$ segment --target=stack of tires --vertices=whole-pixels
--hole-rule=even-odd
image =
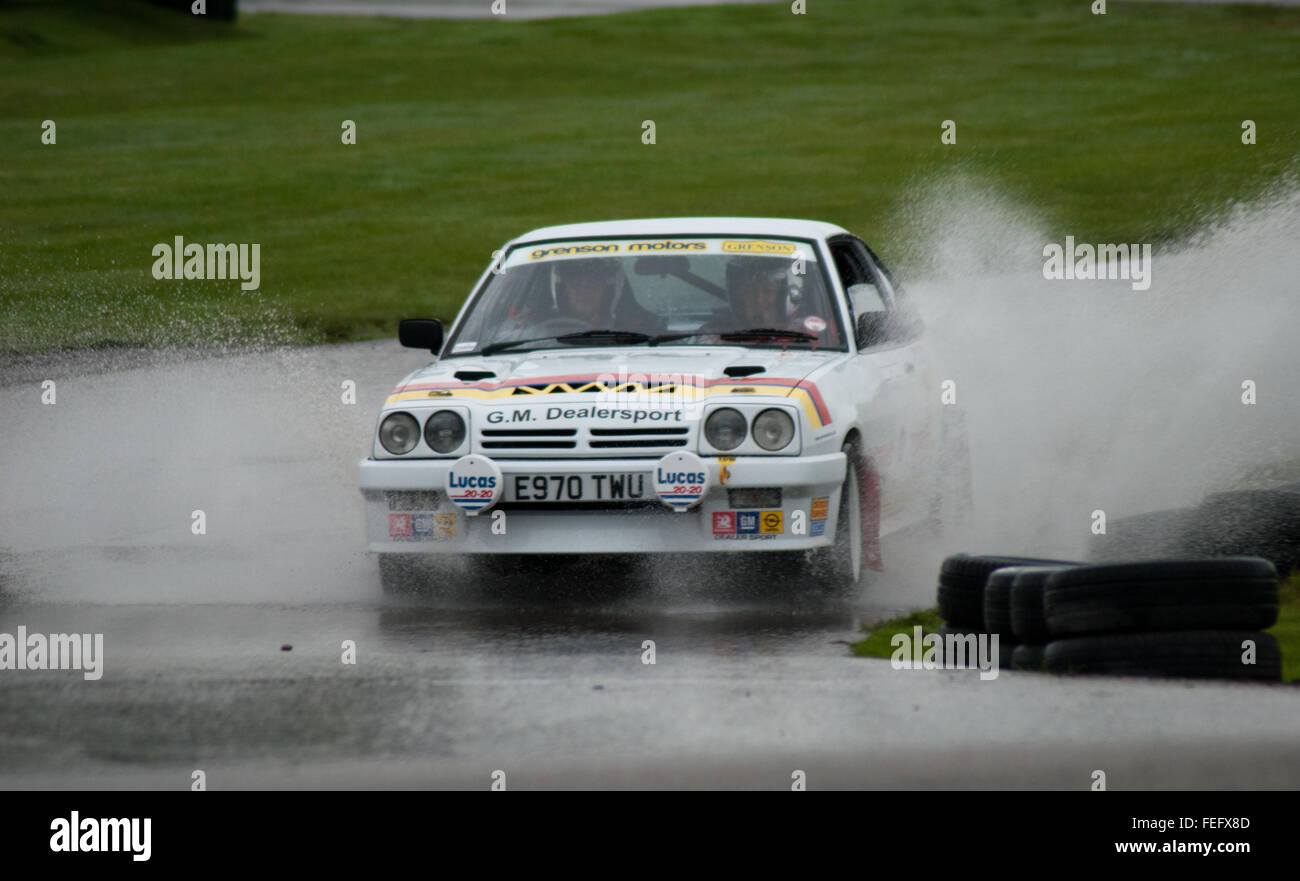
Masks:
[[[1060,564],[1048,566],[1013,567],[997,570],[990,576],[985,595],[985,626],[992,632],[999,632],[1013,647],[1009,665],[1016,670],[1042,670],[1045,647],[1050,638],[1043,612],[1043,592],[1048,578],[1053,574],[1072,568],[1079,564]]]
[[[1279,608],[1277,571],[1269,560],[1257,557],[1168,560],[1090,565],[1067,561],[1008,556],[956,554],[943,561],[938,584],[938,612],[946,623],[939,635],[999,634],[999,666],[1025,670],[1120,675],[1277,681],[1281,680],[1281,652],[1275,637],[1262,631],[1276,623]]]
[[[994,573],[1009,568],[1077,565],[1066,561],[1013,556],[956,554],[945,559],[941,567],[938,586],[938,612],[947,624],[940,631],[940,636],[997,633],[999,637],[999,667],[1012,667],[1016,638],[1001,613],[1004,597],[1002,579],[994,584],[994,615],[991,621],[986,616],[986,590]]]
[[[1043,669],[1053,672],[1281,681],[1281,652],[1275,637],[1260,631],[1276,623],[1278,612],[1278,573],[1270,561],[1256,557],[1231,557],[1215,559],[1154,561],[1073,567],[1047,575],[1042,592],[1043,621],[1050,638],[1043,655]]]

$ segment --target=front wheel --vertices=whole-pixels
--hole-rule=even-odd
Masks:
[[[836,521],[834,541],[830,547],[817,549],[810,554],[815,576],[829,594],[852,597],[860,585],[863,567],[863,504],[860,475],[861,463],[856,444],[849,442],[842,449],[846,456],[846,470],[840,496],[840,508]]]

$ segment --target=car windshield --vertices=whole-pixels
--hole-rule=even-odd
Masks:
[[[640,240],[621,239],[535,243],[514,247],[502,259],[449,342],[449,354],[461,355],[598,345],[727,345],[845,350],[839,317],[812,246],[804,241],[781,239],[671,237]]]

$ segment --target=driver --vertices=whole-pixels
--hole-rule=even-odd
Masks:
[[[789,329],[793,311],[789,303],[789,286],[785,262],[766,258],[734,258],[727,266],[728,298],[738,329],[761,328]]]
[[[783,260],[766,257],[742,256],[729,260],[726,270],[727,296],[734,324],[723,332],[756,329],[796,330],[819,337],[824,342],[835,343],[835,331],[822,316],[809,313],[807,307],[811,304],[802,301],[797,291],[792,292],[791,266]]]
[[[552,288],[556,317],[577,319],[593,329],[625,330],[653,333],[662,332],[667,325],[663,319],[643,308],[633,297],[620,261],[616,258],[591,258],[557,261],[552,268]]]

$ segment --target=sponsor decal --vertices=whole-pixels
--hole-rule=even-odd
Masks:
[[[809,315],[803,321],[803,326],[809,331],[813,333],[820,333],[826,329],[827,323],[823,318],[813,315]]]
[[[433,519],[433,515],[428,513],[417,513],[411,515],[411,529],[412,537],[419,538],[432,538],[434,528]]]
[[[574,256],[589,254],[611,254],[619,252],[621,245],[614,243],[593,243],[589,244],[558,246],[534,249],[529,254],[530,259],[534,260],[552,257]]]
[[[723,241],[722,250],[727,253],[770,254],[788,255],[795,253],[797,246],[791,242],[779,242],[751,240],[747,241]]]
[[[828,497],[813,498],[811,505],[810,516],[812,520],[825,519],[828,515]]]
[[[617,421],[629,421],[635,424],[643,421],[658,422],[682,422],[682,410],[616,409],[591,407],[581,408],[548,407],[543,411],[541,407],[521,408],[502,408],[488,411],[485,418],[488,424],[496,425],[507,423],[511,424],[561,420],[590,419]]]
[[[696,251],[705,251],[708,247],[707,242],[696,241],[662,240],[660,241],[634,242],[627,245],[627,252]]]
[[[825,534],[826,521],[824,519],[810,521],[810,535],[815,536],[821,536]]]
[[[456,536],[457,532],[457,515],[453,513],[439,513],[434,515],[434,538],[451,538]]]
[[[389,534],[391,538],[408,538],[412,537],[412,514],[388,514],[389,526]]]
[[[713,513],[713,536],[715,540],[768,541],[775,540],[778,534],[783,534],[783,513],[766,511],[723,511]]]
[[[653,485],[661,501],[680,512],[685,512],[699,503],[707,490],[708,478],[707,467],[701,458],[690,452],[680,451],[667,454],[657,463],[653,475]]]
[[[411,537],[418,539],[439,539],[456,537],[457,532],[456,520],[457,516],[453,513],[413,513],[411,517]]]
[[[735,463],[735,457],[718,457],[717,460],[719,464],[719,480],[720,484],[725,485],[730,477],[730,473],[729,466]]]
[[[455,461],[447,473],[446,490],[450,500],[470,516],[474,516],[500,499],[504,483],[502,472],[497,464],[485,456],[470,454]]]

